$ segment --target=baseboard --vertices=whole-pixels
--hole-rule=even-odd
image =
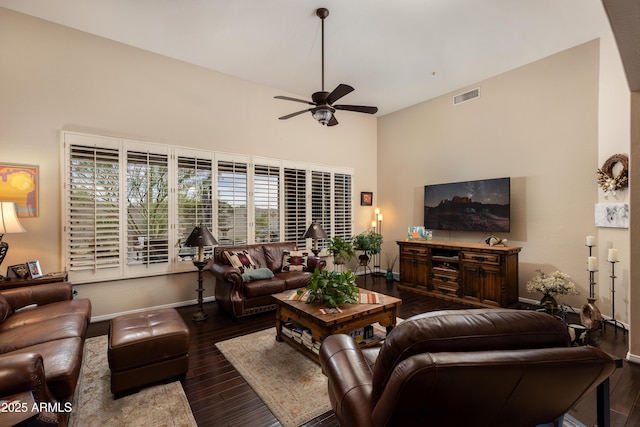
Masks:
[[[193,305],[197,304],[197,300],[193,299],[195,300],[184,301],[162,305],[157,306],[138,309],[122,312],[107,314],[108,315],[95,316],[91,318],[91,323],[109,320],[119,316],[128,314],[144,312],[158,309],[167,308],[175,308]],[[215,297],[213,296],[203,298],[203,302],[208,302],[215,301]]]
[[[626,360],[633,363],[638,364],[640,364],[640,356],[632,354],[633,353],[628,352],[626,356]]]

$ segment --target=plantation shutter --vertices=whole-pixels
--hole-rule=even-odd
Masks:
[[[280,208],[279,204],[280,196],[280,166],[260,165],[256,164],[254,168],[254,193],[255,243],[279,242],[280,238]]]
[[[113,147],[88,146],[69,143],[66,184],[66,237],[67,265],[70,272],[90,271],[94,273],[101,269],[120,268],[120,250],[119,237],[120,221],[119,150],[117,146]]]
[[[334,173],[334,180],[334,236],[339,236],[346,240],[350,240],[353,232],[352,229],[353,216],[352,209],[352,179],[351,175],[342,173]]]
[[[311,205],[312,221],[318,221],[329,237],[331,233],[331,172],[311,171],[311,184],[312,188],[311,193]],[[319,239],[319,247],[325,246],[325,239]]]
[[[217,163],[217,191],[218,213],[218,233],[217,240],[222,245],[240,245],[248,243],[247,195],[247,162],[220,160]]]
[[[164,153],[147,152],[128,150],[127,155],[127,172],[126,176],[127,198],[127,265],[132,266],[140,265],[149,266],[156,264],[165,264],[169,262],[169,194],[168,155]]]
[[[284,241],[292,241],[298,243],[299,248],[306,248],[306,242],[302,237],[306,231],[307,223],[306,191],[307,187],[306,178],[307,174],[306,170],[293,168],[284,168]]]
[[[199,158],[195,155],[191,156],[185,155],[177,155],[177,238],[179,247],[178,254],[178,261],[192,261],[197,253],[197,248],[183,246],[185,242],[196,225],[203,225],[213,232],[213,200],[212,196],[213,186],[212,162],[211,158]],[[211,256],[212,247],[205,247],[204,257]]]

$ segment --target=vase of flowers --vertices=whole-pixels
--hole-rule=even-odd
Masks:
[[[526,283],[527,290],[531,293],[542,293],[541,305],[546,309],[552,313],[557,309],[557,302],[555,298],[558,295],[579,294],[570,276],[565,273],[558,271],[548,274],[537,269],[538,275]]]

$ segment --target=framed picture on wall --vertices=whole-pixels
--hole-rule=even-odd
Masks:
[[[16,202],[16,212],[18,217],[35,217],[39,216],[39,202],[38,198],[39,186],[38,182],[39,170],[38,166],[12,164],[0,164],[0,201]]]
[[[373,204],[373,193],[371,192],[361,192],[361,206],[372,206]]]
[[[43,274],[38,260],[34,261],[31,261],[27,263],[27,264],[31,278],[39,278],[43,276]]]
[[[625,228],[629,228],[629,203],[597,203],[595,206],[595,223],[597,227]]]

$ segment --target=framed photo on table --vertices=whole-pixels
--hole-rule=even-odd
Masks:
[[[16,264],[18,265],[9,266],[7,270],[7,277],[10,278],[16,278],[25,279],[29,278],[29,270],[26,264]]]
[[[43,274],[38,260],[34,260],[36,261],[31,261],[27,263],[27,264],[31,278],[39,278],[43,276]]]

